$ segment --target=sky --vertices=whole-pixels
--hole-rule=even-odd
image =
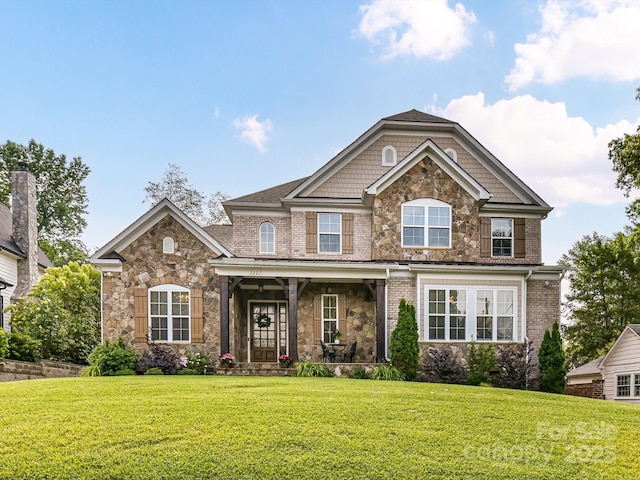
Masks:
[[[555,209],[543,223],[543,261],[553,265],[580,238],[595,231],[608,236],[628,225],[624,207],[630,202],[616,187],[607,146],[610,140],[635,131],[640,122],[640,102],[634,100],[640,81],[640,0],[307,0],[132,1],[0,0],[0,140],[26,144],[31,138],[60,154],[80,158],[92,170],[85,183],[89,197],[88,226],[81,238],[91,251],[105,244],[151,207],[143,202],[147,183],[160,181],[170,162],[179,165],[196,188],[208,194],[220,191],[236,197],[310,175],[380,119],[415,108],[459,123]]]

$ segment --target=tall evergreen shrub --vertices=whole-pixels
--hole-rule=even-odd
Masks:
[[[468,384],[477,386],[483,384],[487,384],[491,382],[490,372],[496,366],[496,355],[494,346],[492,343],[488,344],[479,344],[474,341],[470,343],[469,354],[469,371]]]
[[[399,309],[397,326],[392,333],[390,344],[391,365],[399,370],[404,376],[406,380],[413,381],[416,377],[419,359],[419,338],[415,307],[404,299],[401,299]]]
[[[561,337],[559,331],[559,326],[557,322],[553,325],[552,331],[546,330],[539,352],[539,366],[541,375],[540,384],[540,389],[545,392],[554,393],[563,393],[566,382],[566,378],[565,355]]]

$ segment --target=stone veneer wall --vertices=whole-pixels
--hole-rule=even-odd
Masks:
[[[418,261],[446,261],[465,262],[476,261],[479,257],[479,220],[477,203],[467,192],[432,161],[427,158],[416,165],[400,179],[375,198],[374,205],[372,234],[373,242],[373,260]],[[402,248],[402,211],[401,206],[404,202],[423,198],[430,198],[442,201],[450,205],[452,209],[451,248]]]
[[[194,288],[203,290],[203,327],[204,343],[172,344],[181,354],[188,351],[201,353],[214,360],[219,354],[219,298],[218,279],[208,261],[214,254],[169,214],[119,253],[125,260],[122,272],[103,272],[103,329],[105,339],[113,340],[122,336],[126,342],[141,353],[148,345],[134,342],[134,287],[144,286],[148,288],[163,284],[175,284],[190,289]],[[175,240],[175,254],[163,254],[162,242],[167,235]]]
[[[77,377],[84,366],[47,360],[39,360],[35,362],[28,362],[5,359],[0,361],[0,382],[7,381],[24,380],[44,378]]]

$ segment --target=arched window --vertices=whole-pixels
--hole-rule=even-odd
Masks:
[[[433,199],[419,199],[407,202],[402,205],[402,247],[451,248],[451,206],[441,201]]]
[[[383,148],[382,153],[382,166],[395,166],[397,162],[397,151],[393,146],[389,145]]]
[[[171,254],[175,253],[175,243],[172,237],[166,236],[163,240],[163,253],[166,254]]]
[[[265,222],[260,225],[260,253],[275,253],[275,229],[273,225],[269,222]]]
[[[448,148],[443,151],[453,160],[453,161],[457,163],[457,153],[455,149],[451,148]]]

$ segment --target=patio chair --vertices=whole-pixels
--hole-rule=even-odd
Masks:
[[[330,350],[329,350],[323,340],[321,343],[323,354],[322,361],[326,363],[326,361],[327,357],[331,363],[335,362],[336,353]]]
[[[357,342],[354,342],[351,346],[349,352],[345,352],[344,355],[343,362],[345,362],[346,364],[347,358],[349,358],[349,362],[352,363],[354,362],[355,355],[357,344]]]

